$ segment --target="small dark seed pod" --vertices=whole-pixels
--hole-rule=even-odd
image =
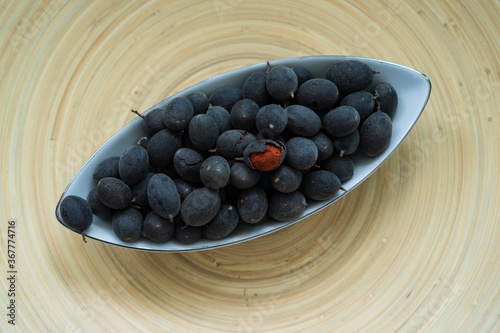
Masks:
[[[100,162],[96,167],[93,174],[93,179],[96,185],[102,178],[108,177],[119,178],[119,171],[118,167],[120,156],[113,156],[105,159]]]
[[[362,90],[369,86],[371,84],[374,71],[367,65],[357,60],[345,60],[332,64],[328,69],[326,75],[326,79],[330,80],[336,84],[340,92],[347,94]]]
[[[387,114],[392,118],[394,115],[398,105],[398,96],[393,86],[386,82],[380,82],[375,86],[374,95],[375,101],[377,105],[377,109]]]
[[[263,218],[267,211],[268,205],[268,199],[265,191],[259,186],[255,186],[247,190],[242,191],[238,199],[238,204],[237,206],[239,214],[242,220],[248,223],[252,224],[258,222]]]
[[[166,106],[165,110],[163,114],[163,119],[165,126],[169,129],[173,131],[179,131],[185,129],[188,125],[190,121],[194,114],[194,109],[192,104],[189,99],[182,97],[178,97],[171,100]]]
[[[116,236],[121,240],[127,242],[131,242],[136,240],[140,238],[142,234],[143,217],[141,213],[138,209],[131,207],[125,208],[127,209],[117,211],[114,215],[112,221],[112,229]]]
[[[147,150],[141,146],[137,145],[132,145],[127,148],[120,157],[118,167],[120,179],[130,186],[136,184],[145,177],[148,172],[149,166],[149,156]]]
[[[322,170],[317,170],[309,173],[305,176],[301,187],[302,191],[306,197],[311,199],[320,201],[332,199],[335,195],[341,188],[341,183],[339,178],[334,174],[328,171]]]
[[[242,99],[242,90],[238,87],[231,86],[229,87],[222,87],[217,89],[209,95],[209,103],[214,106],[221,106],[227,110],[231,110],[235,103]]]
[[[298,80],[297,76],[294,71],[290,68],[285,66],[277,66],[271,68],[267,75],[266,82],[266,86],[269,93],[275,100],[280,101],[284,101],[293,98],[298,86]]]
[[[181,215],[182,219],[187,225],[199,227],[208,223],[214,218],[219,210],[221,202],[220,197],[217,191],[204,187],[195,190],[188,195],[183,202],[181,208]]]
[[[91,208],[88,202],[84,199],[80,197],[73,195],[69,195],[63,199],[60,205],[60,214],[63,221],[68,227],[82,234],[83,238],[83,232],[91,225],[93,220],[93,216]]]
[[[389,116],[385,113],[381,111],[377,111],[369,116],[364,122],[360,130],[360,148],[363,153],[371,157],[379,155],[389,146],[392,134],[392,122]]]
[[[94,187],[89,193],[87,197],[87,201],[89,204],[92,210],[93,214],[105,220],[110,222],[112,218],[115,211],[114,209],[110,208],[102,203],[98,198],[96,189]]]
[[[110,208],[118,210],[127,208],[131,204],[133,197],[132,192],[129,186],[119,179],[111,177],[105,177],[99,181],[96,188],[97,194],[100,201]]]
[[[179,243],[184,244],[191,244],[195,242],[200,239],[202,232],[202,228],[201,227],[186,225],[182,218],[178,218],[175,224],[174,237]]]
[[[176,186],[172,179],[165,174],[157,173],[149,180],[147,191],[148,201],[152,209],[159,215],[172,221],[175,216],[179,213],[181,206],[181,199]]]
[[[333,155],[331,157],[319,163],[320,170],[324,170],[329,171],[333,173],[338,176],[341,182],[344,182],[348,180],[353,176],[354,172],[354,164],[352,160],[347,156],[339,157],[341,156]]]
[[[150,240],[155,243],[162,243],[167,241],[171,239],[174,235],[175,223],[172,223],[171,221],[160,216],[153,211],[152,211],[146,215],[143,224],[143,230],[146,236]]]
[[[228,204],[222,204],[216,216],[207,224],[202,227],[202,235],[206,238],[210,240],[218,240],[223,238],[230,234],[236,227],[239,221],[239,216],[236,208]]]
[[[271,217],[275,220],[280,221],[289,221],[294,220],[300,216],[305,209],[307,205],[305,196],[299,191],[295,191],[290,193],[281,193],[279,192],[273,195],[269,200],[269,205],[268,212]]]

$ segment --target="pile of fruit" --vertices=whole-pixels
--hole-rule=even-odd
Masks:
[[[390,83],[378,82],[374,89],[368,90],[376,72],[359,60],[345,60],[331,64],[323,78],[314,77],[308,69],[300,66],[268,66],[267,70],[255,72],[248,77],[242,87],[230,86],[217,89],[208,95],[202,91],[171,99],[164,108],[155,108],[145,115],[132,111],[141,117],[146,135],[119,155],[102,160],[94,170],[93,179],[96,185],[85,198],[72,195],[65,197],[60,205],[60,216],[68,227],[82,234],[92,224],[94,214],[110,222],[113,232],[121,241],[132,242],[144,237],[158,244],[174,239],[183,244],[193,243],[202,237],[209,240],[219,240],[229,235],[241,223],[265,223],[270,219],[281,221],[294,220],[302,214],[308,202],[330,200],[342,189],[342,183],[351,178],[354,172],[354,164],[349,156],[355,153],[371,157],[379,155],[388,147],[392,134],[392,117],[398,105],[397,93]]]

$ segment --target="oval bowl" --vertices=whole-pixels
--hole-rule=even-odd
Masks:
[[[289,58],[268,61],[273,66],[281,65],[288,66],[302,66],[307,68],[317,77],[324,77],[328,67],[333,63],[344,60],[360,60],[379,73],[374,76],[372,85],[366,89],[372,89],[377,82],[385,81],[393,85],[398,94],[398,106],[393,118],[393,131],[390,145],[381,155],[371,158],[356,154],[350,156],[355,164],[354,175],[342,185],[346,192],[340,191],[329,201],[309,203],[302,215],[295,220],[280,222],[271,220],[263,224],[253,225],[242,223],[227,237],[218,241],[211,241],[203,238],[192,244],[186,245],[173,240],[158,244],[142,238],[134,242],[124,242],[116,237],[111,228],[111,223],[94,215],[93,223],[85,232],[86,237],[106,243],[131,249],[147,251],[166,252],[182,252],[206,250],[232,245],[251,240],[287,227],[311,216],[346,195],[365,180],[382,165],[403,141],[418,120],[430,97],[431,83],[426,75],[414,69],[398,64],[376,59],[350,56],[318,55]],[[62,225],[70,230],[63,222],[59,210],[61,201],[68,195],[75,195],[86,198],[90,190],[95,187],[92,177],[95,168],[99,162],[110,156],[119,156],[131,145],[135,144],[139,138],[145,135],[140,117],[136,117],[110,138],[95,152],[70,181],[59,200],[56,209],[56,218]],[[202,81],[167,98],[144,112],[145,114],[155,108],[164,106],[174,97],[184,97],[194,91],[203,91],[207,96],[218,88],[226,86],[242,86],[248,76],[257,71],[266,71],[268,62],[263,62],[224,73]]]

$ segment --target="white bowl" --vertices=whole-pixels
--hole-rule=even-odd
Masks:
[[[269,61],[272,65],[281,65],[290,66],[299,65],[307,68],[317,77],[324,77],[327,69],[332,63],[343,60],[359,60],[370,66],[373,70],[381,72],[374,76],[371,88],[378,82],[386,81],[394,87],[398,95],[398,106],[393,118],[393,133],[389,147],[379,156],[370,158],[359,155],[352,156],[355,166],[353,177],[341,185],[348,191],[341,191],[330,201],[310,203],[300,217],[296,220],[284,222],[271,221],[257,225],[240,223],[234,231],[224,239],[213,241],[202,238],[193,244],[185,245],[173,240],[158,244],[142,238],[134,242],[122,242],[112,231],[110,222],[95,216],[92,224],[85,232],[86,237],[110,244],[138,250],[165,252],[179,252],[207,250],[244,242],[282,229],[308,217],[333,203],[348,193],[372,174],[397,148],[412,129],[422,112],[429,98],[431,90],[431,83],[428,77],[417,70],[401,65],[381,60],[360,57],[319,55],[290,58]],[[62,199],[70,194],[86,198],[90,190],[95,187],[92,176],[95,168],[99,162],[110,156],[120,156],[127,147],[136,143],[140,137],[145,136],[141,118],[136,117],[101,146],[81,168],[67,186],[60,199],[56,208],[56,216],[60,223],[65,226],[60,215],[59,208]],[[166,105],[172,98],[186,96],[191,92],[202,91],[208,95],[217,88],[228,86],[242,86],[248,76],[257,71],[265,71],[268,63],[262,62],[215,76],[194,85],[166,99],[149,109],[146,113],[157,107]]]

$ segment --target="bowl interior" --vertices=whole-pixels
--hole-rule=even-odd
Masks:
[[[160,244],[156,244],[144,238],[130,243],[121,241],[113,234],[110,222],[95,216],[92,225],[84,232],[87,237],[111,244],[139,250],[169,252],[197,251],[227,246],[256,238],[286,227],[303,219],[326,207],[348,193],[374,172],[394,151],[408,134],[420,116],[430,96],[431,84],[427,76],[417,70],[401,65],[376,59],[341,56],[307,56],[269,61],[271,65],[302,66],[307,68],[317,77],[324,77],[327,69],[333,62],[349,59],[358,59],[381,73],[374,75],[373,85],[366,89],[370,90],[377,82],[385,81],[393,85],[398,94],[398,107],[393,118],[393,133],[389,147],[380,155],[371,159],[356,153],[351,156],[355,164],[354,176],[342,185],[348,192],[340,191],[333,199],[323,202],[311,202],[301,216],[296,220],[284,222],[271,221],[258,225],[242,223],[227,237],[218,241],[210,241],[202,238],[194,244],[185,245],[173,240]],[[95,187],[92,177],[94,169],[100,161],[111,156],[120,156],[126,148],[136,143],[140,137],[145,136],[141,118],[136,117],[101,146],[82,167],[72,179],[63,193],[56,208],[56,217],[64,227],[59,210],[60,203],[67,195],[76,195],[86,198],[91,189]],[[217,88],[228,86],[242,86],[248,76],[257,71],[266,71],[267,63],[263,62],[212,77],[188,88],[162,101],[145,112],[166,105],[172,98],[186,96],[191,92],[202,91],[208,95]]]

